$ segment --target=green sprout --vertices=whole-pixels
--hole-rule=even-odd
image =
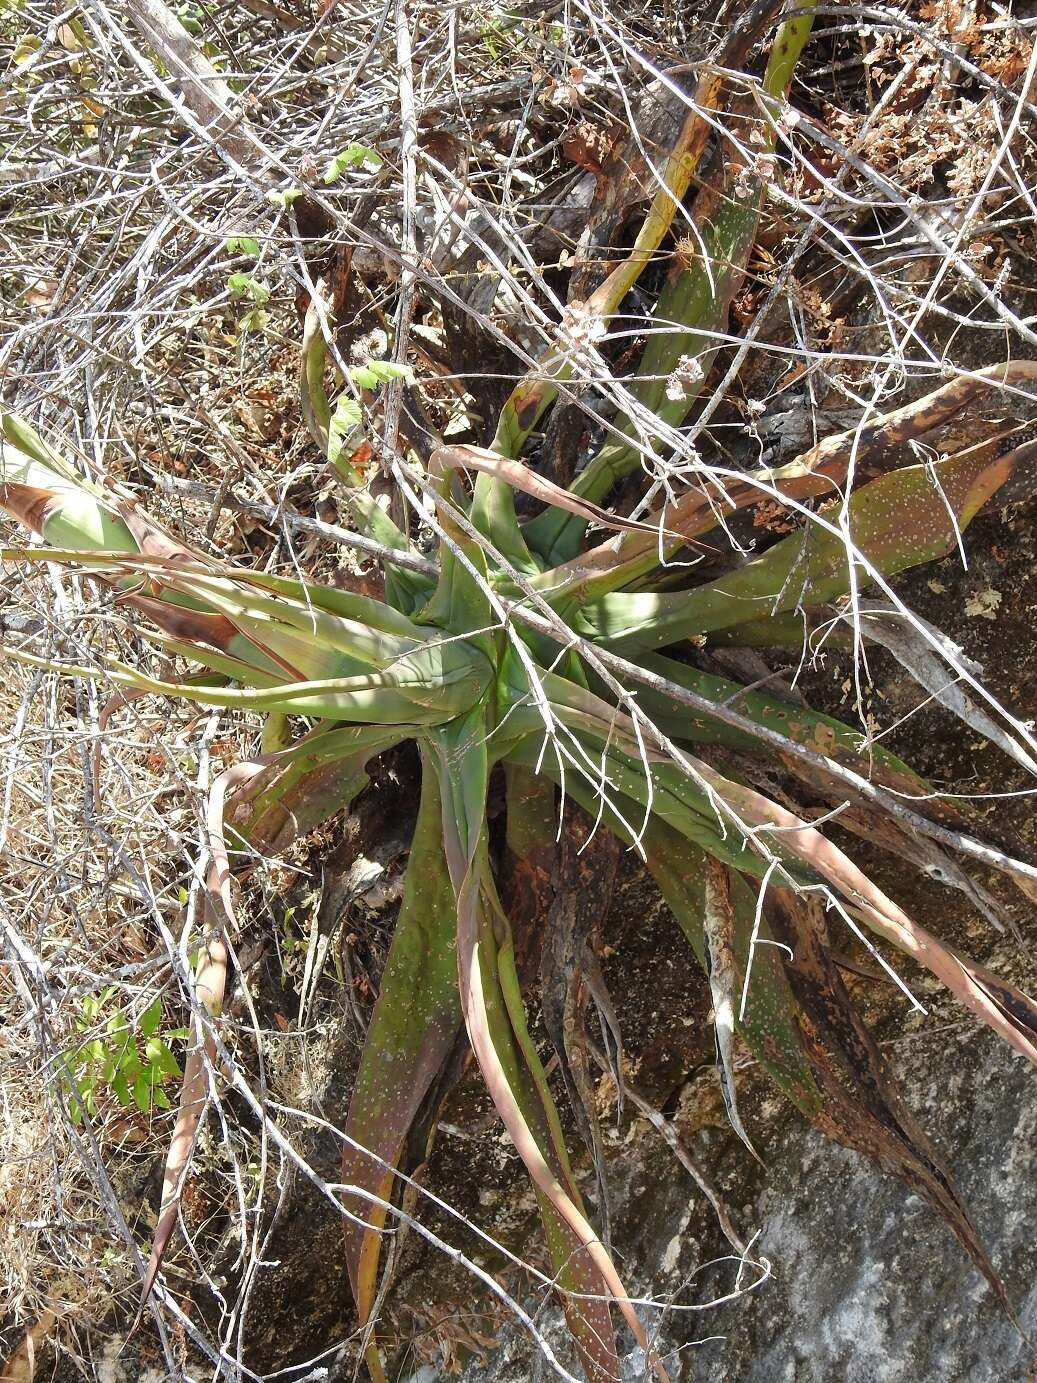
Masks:
[[[122,1108],[136,1107],[141,1113],[172,1107],[163,1085],[182,1074],[169,1043],[189,1036],[186,1028],[171,1029],[160,1035],[161,1001],[156,997],[136,1020],[123,1006],[112,1002],[118,992],[115,986],[108,986],[98,995],[85,995],[80,1002],[74,1026],[86,1039],[63,1057],[61,1072],[63,1083],[79,1097],[70,1101],[70,1115],[77,1126],[82,1123],[84,1111],[92,1118],[98,1116],[98,1098],[109,1092]]]
[[[248,297],[255,303],[260,305],[268,301],[270,294],[270,290],[265,284],[246,273],[238,271],[231,274],[228,278],[228,288],[233,296],[237,298]]]
[[[323,176],[324,183],[330,185],[338,182],[348,170],[375,171],[382,166],[382,158],[375,150],[358,143],[351,143],[332,157],[327,163]]]

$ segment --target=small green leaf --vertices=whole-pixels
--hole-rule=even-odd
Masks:
[[[252,237],[246,236],[230,236],[225,242],[225,249],[232,254],[236,253],[255,258],[259,256],[260,250],[258,241]]]
[[[360,403],[348,394],[343,394],[337,401],[329,426],[328,457],[334,465],[341,455],[350,435],[362,423],[363,411]]]
[[[140,1030],[145,1037],[150,1039],[157,1032],[161,1018],[161,1004],[157,996],[140,1017]]]
[[[350,374],[355,384],[360,388],[373,389],[378,385],[378,377],[369,366],[356,366],[350,368]]]
[[[272,190],[267,193],[267,200],[274,206],[284,211],[302,195],[302,189],[293,186],[283,190]]]
[[[112,1090],[119,1102],[120,1106],[127,1107],[132,1103],[132,1098],[126,1076],[121,1073],[117,1073],[111,1081],[111,1086]]]
[[[257,307],[243,317],[239,323],[240,329],[261,332],[266,326],[269,320],[269,313],[262,309]]]
[[[164,1041],[158,1038],[151,1038],[146,1045],[146,1055],[151,1066],[159,1076],[180,1074],[180,1069],[172,1053]]]
[[[185,30],[194,37],[202,33],[202,26],[203,13],[198,5],[191,3],[184,3],[177,9],[177,17]]]
[[[132,1087],[133,1100],[140,1111],[146,1113],[151,1107],[152,1087],[146,1076],[140,1075],[135,1080]]]
[[[409,385],[414,383],[413,369],[408,365],[386,360],[368,360],[362,365],[351,367],[350,375],[359,388],[376,388],[378,384],[393,379],[404,379]]]
[[[330,185],[337,182],[348,169],[361,168],[366,171],[375,171],[382,165],[382,159],[373,149],[358,143],[351,143],[331,158],[327,164],[324,173],[324,183]]]
[[[390,361],[369,361],[368,366],[380,380],[384,381],[397,378],[402,378],[408,383],[414,383],[414,373],[411,366]]]
[[[43,45],[43,39],[38,34],[26,33],[17,40],[12,56],[13,63],[18,66],[23,66],[29,62],[32,57]]]
[[[270,298],[270,291],[267,286],[246,273],[242,272],[234,272],[228,278],[228,289],[234,297],[250,296],[256,303],[264,303]]]

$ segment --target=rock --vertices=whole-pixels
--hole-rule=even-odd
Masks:
[[[769,1281],[724,1305],[707,1304],[733,1285],[733,1262],[695,1273],[697,1266],[724,1250],[691,1183],[660,1146],[642,1137],[626,1150],[617,1172],[617,1247],[627,1262],[655,1265],[654,1292],[697,1310],[673,1313],[663,1326],[666,1343],[680,1352],[668,1362],[674,1380],[753,1383],[888,1383],[935,1379],[990,1383],[1033,1377],[1034,1351],[1004,1313],[944,1226],[913,1196],[858,1157],[826,1142],[791,1115],[765,1148],[766,1169],[756,1168],[731,1140],[711,1136],[715,1159],[741,1158],[743,1178],[727,1186],[733,1213],[744,1233],[760,1232],[752,1252],[772,1265]],[[1032,1236],[1037,1113],[1028,1067],[992,1036],[974,1033],[963,1021],[960,1032],[917,1035],[894,1046],[896,1067],[906,1096],[944,1153],[1002,1276],[1024,1332],[1037,1333],[1037,1254]],[[516,1383],[537,1373],[528,1335],[508,1325],[500,1348],[483,1367],[468,1367],[463,1383]],[[647,1378],[639,1350],[624,1360],[624,1378]],[[549,1319],[548,1337],[556,1348],[563,1347],[558,1322]]]
[[[698,1347],[679,1376],[690,1379],[738,1379],[748,1383],[841,1379],[848,1383],[891,1383],[904,1379],[968,1379],[973,1383],[1023,1377],[1033,1354],[946,1229],[919,1201],[857,1156],[828,1144],[793,1118],[767,1150],[768,1172],[761,1178],[741,1227],[762,1230],[755,1252],[771,1261],[774,1277],[756,1293],[706,1315],[696,1325],[725,1338]],[[944,1033],[914,1037],[897,1048],[896,1065],[907,1099],[945,1154],[1026,1331],[1037,1327],[1037,1257],[1032,1236],[1037,1112],[1029,1068],[993,1036],[971,1032],[963,1022],[961,1035],[950,1041]],[[679,1222],[683,1206],[669,1179],[658,1182],[657,1192],[671,1196],[673,1221]],[[681,1266],[689,1269],[695,1259],[694,1245],[682,1248]]]

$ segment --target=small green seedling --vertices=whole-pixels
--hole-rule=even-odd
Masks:
[[[295,202],[302,194],[302,189],[295,186],[290,186],[280,190],[271,190],[266,194],[268,202],[281,210],[285,210]]]
[[[412,368],[408,365],[385,360],[367,360],[364,364],[351,367],[350,376],[359,388],[375,388],[381,383],[394,379],[403,379],[409,384],[415,382]]]
[[[338,182],[346,171],[353,169],[373,172],[380,168],[383,161],[380,155],[369,147],[353,142],[333,156],[327,163],[323,177],[324,184],[330,185]]]
[[[249,297],[260,306],[270,298],[270,290],[265,284],[246,273],[240,271],[231,274],[228,279],[228,289],[235,298]]]
[[[199,36],[203,30],[204,13],[198,5],[191,3],[184,3],[177,9],[177,16],[184,29],[193,36]]]
[[[229,236],[225,242],[225,247],[228,253],[245,255],[254,258],[258,257],[260,250],[259,243],[254,237],[242,236]]]
[[[337,465],[344,456],[348,458],[355,449],[353,435],[363,422],[363,404],[351,393],[345,390],[338,399],[330,416],[328,452],[332,464]],[[383,360],[367,360],[363,364],[351,367],[349,373],[352,382],[358,390],[374,390],[382,383],[395,379],[402,379],[408,384],[414,384],[413,370],[409,365]]]
[[[180,1076],[182,1071],[168,1043],[189,1036],[186,1028],[171,1029],[160,1037],[161,1003],[157,997],[136,1020],[120,1005],[109,1004],[118,989],[109,985],[100,995],[83,996],[75,1025],[80,1034],[95,1033],[64,1058],[62,1080],[79,1095],[70,1108],[74,1124],[81,1125],[84,1110],[93,1118],[98,1114],[98,1094],[107,1088],[123,1108],[135,1107],[146,1114],[154,1107],[168,1109],[172,1105],[162,1086],[167,1080]]]

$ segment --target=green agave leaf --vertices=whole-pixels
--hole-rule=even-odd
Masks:
[[[414,628],[415,637],[403,637],[301,600],[266,593],[252,584],[239,583],[234,573],[188,572],[179,565],[160,578],[168,589],[188,595],[225,616],[252,643],[283,665],[297,670],[301,681],[358,674],[372,668],[387,668],[413,650],[420,639],[420,631]]]
[[[3,440],[0,444],[0,466],[16,468],[35,463],[43,469],[38,474],[56,476],[75,487],[93,493],[97,488],[84,479],[62,454],[45,441],[35,429],[19,414],[0,408],[0,434]],[[20,477],[0,471],[0,479],[17,481]],[[26,477],[22,483],[34,483]]]
[[[711,632],[706,638],[707,647],[773,648],[799,652],[819,624],[812,616],[814,612],[795,611],[773,616],[765,616]],[[825,646],[848,648],[852,643],[852,634],[847,629],[825,628]]]
[[[103,485],[81,474],[77,468],[38,434],[21,415],[0,410],[0,503],[22,522],[42,535],[58,546],[66,545],[83,550],[135,552],[141,547],[134,535],[134,526],[119,510],[120,499]]]
[[[748,53],[756,29],[734,30],[714,63],[703,69],[694,97],[689,101],[683,125],[658,174],[657,187],[634,244],[626,258],[611,272],[583,306],[589,319],[609,320],[661,246],[687,191],[709,137],[712,125],[700,112],[718,109],[723,70],[740,68]],[[557,396],[557,384],[571,375],[571,363],[564,353],[555,353],[516,387],[502,412],[493,449],[515,458],[531,431]],[[780,61],[794,63],[799,51],[798,36],[785,25],[781,27],[779,47],[785,49]],[[767,71],[768,91],[779,92],[787,84],[789,73],[776,67],[773,57]],[[762,23],[777,6],[769,3],[755,17]],[[802,18],[792,23],[804,25]]]
[[[731,906],[732,995],[734,1028],[778,1088],[810,1119],[820,1110],[821,1101],[803,1045],[797,1017],[797,1006],[767,922],[757,918],[755,894],[738,873],[728,870],[727,877]],[[650,872],[706,973],[710,974],[708,942],[705,931],[707,858],[690,856],[688,844],[661,823],[652,822],[642,841]]]
[[[557,814],[555,786],[547,779],[512,764],[505,764],[507,865],[502,893],[513,929],[522,937],[529,937],[533,944],[541,932],[554,895],[553,874],[557,858]]]
[[[506,481],[481,471],[476,480],[471,508],[471,518],[475,527],[518,573],[529,576],[540,572],[540,564],[529,550],[516,514],[513,491]]]
[[[725,841],[725,828],[707,790],[700,789],[650,743],[639,741],[630,718],[593,692],[555,673],[540,673],[540,680],[556,718],[572,733],[568,749],[573,761],[565,780],[582,778],[608,796],[618,794],[636,802],[640,809],[635,819],[644,821],[650,812],[671,823],[682,836],[725,858],[734,845]],[[551,776],[563,772],[551,752],[542,753],[543,733],[538,711],[532,706],[523,669],[514,661],[504,667],[501,682],[505,702],[510,708],[502,726],[512,737],[499,745],[499,752],[515,762],[528,762],[533,768],[552,759]],[[737,867],[747,868],[750,851],[739,847]]]
[[[739,68],[749,48],[748,31],[734,32],[716,62],[703,69],[693,100],[689,101],[683,125],[657,176],[657,188],[630,252],[579,308],[589,323],[607,323],[655,255],[671,227],[706,146],[711,126],[700,112],[717,108],[722,81],[721,68]],[[557,397],[559,384],[571,377],[573,366],[569,353],[565,350],[553,353],[516,387],[502,411],[491,449],[506,457],[516,458],[531,431]],[[515,516],[513,493],[500,481],[488,475],[479,475],[471,514],[478,529],[493,540],[519,571],[530,576],[540,570]],[[782,45],[788,55],[799,50],[809,31],[809,19],[801,40],[783,26]],[[551,540],[546,534],[539,537],[539,551],[549,550]],[[582,527],[572,529],[579,539]]]
[[[155,523],[139,505],[113,487],[85,478],[18,415],[0,412],[0,507],[6,508],[18,521],[56,543],[66,544],[79,553],[145,553],[156,556],[196,559],[197,555]]]
[[[343,1155],[342,1181],[388,1199],[409,1131],[449,1059],[462,1024],[456,953],[456,902],[443,848],[442,807],[435,769],[425,759],[419,812],[405,878],[403,902],[362,1054],[345,1130],[349,1142]],[[387,1209],[346,1195],[343,1205],[358,1221],[346,1220],[346,1259],[361,1326],[368,1324],[376,1299],[381,1240]]]
[[[273,686],[282,683],[286,672],[295,673],[239,632],[232,620],[179,591],[163,589],[153,575],[169,569],[168,558],[153,558],[136,550],[132,553],[49,547],[26,549],[0,549],[0,559],[27,562],[54,562],[97,574],[117,589],[120,604],[145,614],[163,633],[140,630],[154,644],[199,663],[219,673],[258,686]]]
[[[195,610],[185,611],[171,600],[152,599],[135,594],[125,594],[120,597],[120,604],[145,614],[158,629],[137,630],[153,646],[200,665],[227,679],[258,687],[276,686],[284,682],[285,669],[242,635],[222,617]],[[185,681],[196,680],[194,674]]]
[[[185,641],[193,638],[265,673],[288,670],[302,681],[357,674],[372,666],[385,667],[421,637],[419,629],[387,607],[361,597],[315,598],[315,589],[300,583],[262,581],[200,558],[184,549],[158,554],[141,552],[141,537],[156,529],[138,507],[133,510],[133,525],[116,512],[117,502],[98,487],[79,479],[72,468],[16,415],[3,414],[0,442],[0,503],[18,519],[64,549],[70,558],[105,560],[129,602],[149,615],[165,632]],[[263,590],[279,583],[281,599]],[[60,549],[51,549],[52,559],[59,559]],[[110,557],[121,552],[121,562]]]
[[[282,713],[272,712],[266,715],[261,733],[260,746],[261,754],[273,754],[289,749],[294,741],[290,718]]]
[[[0,442],[0,506],[25,526],[41,534],[45,541],[59,548],[136,552],[137,545],[124,522],[111,512],[110,508],[81,481],[68,479],[49,465],[30,456],[8,437],[9,430],[21,435],[11,424],[21,421],[8,414],[0,416],[4,434]]]
[[[593,694],[568,682],[556,674],[545,674],[543,681],[558,719],[573,732],[574,740],[583,748],[584,778],[592,784],[638,803],[642,820],[652,815],[665,822],[687,839],[734,868],[761,876],[767,870],[769,858],[779,858],[792,876],[804,877],[795,856],[779,836],[769,835],[759,843],[759,854],[750,842],[756,839],[737,829],[730,814],[723,812],[724,795],[713,790],[711,780],[702,772],[703,764],[689,754],[684,757],[690,772],[683,772],[671,759],[643,738],[639,739],[630,718]]]
[[[718,194],[706,189],[699,193],[690,215],[692,226],[683,237],[694,257],[689,267],[678,266],[664,283],[655,311],[653,326],[630,391],[639,403],[670,427],[679,427],[696,402],[719,347],[717,338],[726,328],[731,303],[740,285],[757,233],[764,195],[759,179],[747,179],[743,168],[729,167]],[[614,423],[617,432],[590,461],[571,487],[579,497],[601,502],[617,482],[642,464],[639,427],[627,414]],[[548,509],[522,527],[526,542],[552,568],[577,556],[587,524],[584,520]],[[813,25],[811,16],[785,20],[776,35],[762,86],[764,94],[777,97],[784,92]],[[684,372],[676,398],[669,397],[668,383],[684,358],[695,365]],[[772,124],[764,131],[760,154],[774,149],[777,128]]]
[[[738,873],[731,870],[729,878],[734,918],[732,942],[735,959],[734,988],[740,997],[735,1009],[735,1029],[774,1082],[807,1117],[814,1118],[821,1102],[802,1045],[796,1014],[796,1007],[766,920],[760,919],[756,946],[750,945],[757,925],[755,895]],[[616,791],[610,794],[612,805],[602,804],[592,785],[571,772],[566,775],[564,791],[595,817],[600,810],[607,828],[640,851],[669,908],[687,938],[703,970],[707,972],[707,943],[704,923],[706,854],[683,834],[654,815],[642,826],[643,803]],[[531,738],[512,749],[508,761],[534,767],[540,752]],[[741,1011],[740,999],[750,949],[753,957],[745,1009]],[[560,782],[558,768],[548,756],[543,762],[542,773]]]
[[[724,802],[753,833],[763,831],[768,854],[782,865],[779,880],[796,879],[811,886],[828,883],[847,900],[847,908],[868,927],[926,967],[977,1016],[1030,1061],[1037,1065],[1037,1006],[1028,996],[947,946],[911,919],[830,841],[791,812],[689,755],[686,760],[704,787],[688,785],[676,769],[646,752],[647,768],[629,732],[595,713],[585,693],[583,708],[561,712],[586,744],[589,757],[596,753],[603,761],[603,787],[607,786],[606,820],[616,818],[626,796],[652,812],[651,820],[639,834],[626,823],[625,836],[644,836],[658,821],[730,866],[760,879],[769,869],[764,855],[758,855],[746,845],[742,832],[730,825],[722,835],[722,817],[716,811],[712,830],[702,813],[704,801]],[[527,740],[509,752],[515,762],[535,762],[535,741]],[[569,780],[565,788],[578,798],[589,784]],[[546,757],[542,771],[556,771]]]
[[[637,1338],[647,1348],[645,1333],[609,1258],[585,1216],[544,1072],[526,1025],[508,920],[498,900],[488,855],[484,807],[488,782],[488,716],[474,711],[463,721],[433,733],[444,809],[444,840],[457,901],[458,951],[461,1003],[470,1040],[494,1103],[533,1180],[560,1284],[582,1294],[574,1297],[563,1290],[562,1303],[590,1378],[617,1380],[619,1372],[607,1298],[615,1297]]]
[[[688,389],[684,398],[676,402],[666,399],[666,386],[682,355],[700,356],[705,342],[702,331],[721,331],[729,303],[713,302],[714,285],[722,295],[727,282],[734,288],[739,257],[735,247],[724,248],[723,226],[709,222],[700,229],[710,265],[717,264],[715,278],[704,267],[674,272],[661,289],[653,320],[654,324],[630,390],[635,399],[665,423],[675,427],[683,421],[701,387],[700,380]],[[600,503],[617,482],[642,464],[642,452],[638,441],[641,430],[629,416],[623,415],[613,424],[622,436],[610,438],[572,483],[573,494]],[[551,568],[574,558],[578,554],[588,521],[549,507],[525,524],[522,531],[527,544]],[[727,220],[739,220],[737,205],[728,212]],[[724,273],[725,260],[731,263],[731,273]]]
[[[203,685],[193,681],[169,682],[151,678],[109,657],[100,658],[108,681],[160,695],[187,698],[204,705],[278,712],[390,726],[441,724],[454,719],[480,698],[492,679],[489,661],[475,649],[462,650],[459,643],[442,645],[432,644],[401,660],[393,673],[293,683],[255,689]],[[26,665],[92,680],[98,676],[98,668],[46,659],[6,645],[3,653]],[[448,658],[443,656],[444,648],[451,650]]]
[[[579,613],[581,632],[626,652],[656,648],[679,640],[782,614],[847,594],[852,584],[844,535],[838,530],[834,508],[751,561],[729,574],[690,591],[675,593],[615,593],[587,603]],[[852,495],[848,504],[848,524],[859,585],[867,585],[871,578],[861,559],[887,577],[946,555],[975,515],[1008,478],[1013,467],[1006,457],[991,462],[981,456],[966,454],[929,465],[909,466],[874,479]]]
[[[366,596],[313,582],[304,582],[271,573],[234,568],[233,576],[244,587],[256,586],[290,598],[306,608],[314,607],[401,638],[419,640],[426,636],[420,625],[388,603]]]
[[[481,544],[473,540],[446,514],[441,512],[440,519],[449,542],[442,545],[440,576],[434,592],[420,614],[420,618],[443,629],[472,635],[475,641],[487,649],[492,645],[487,630],[494,621],[488,592],[490,584],[487,556]]]
[[[738,1108],[734,1042],[735,1012],[739,994],[744,986],[739,980],[735,949],[737,925],[728,870],[715,858],[707,857],[705,869],[704,925],[706,939],[706,969],[713,1005],[715,1042],[719,1083],[731,1128],[754,1156],[758,1156],[745,1128]]]
[[[417,727],[352,726],[335,728],[323,722],[299,743],[277,753],[272,763],[233,798],[232,806],[237,828],[252,847],[267,855],[281,853],[294,839],[304,836],[350,805],[369,782],[366,766],[372,758],[417,733]]]
[[[785,466],[761,469],[747,475],[727,473],[695,487],[651,516],[652,538],[640,532],[625,532],[533,580],[558,608],[570,609],[614,591],[636,588],[639,581],[676,553],[681,543],[665,536],[675,531],[690,545],[717,527],[721,516],[750,507],[766,496],[797,502],[841,492],[854,462],[859,476],[863,462],[887,471],[895,469],[898,446],[928,436],[1000,383],[1028,382],[1037,370],[1037,362],[1021,360],[990,367],[967,379],[952,381],[914,402],[875,419],[863,429],[855,428],[825,440]],[[1024,477],[1035,446],[1025,443],[1003,456],[998,464],[1013,477]],[[760,626],[764,621],[754,621],[753,635],[732,629],[717,631],[712,637],[717,642],[768,644]],[[958,464],[992,451],[986,440],[952,458]],[[797,642],[797,632],[784,616],[781,637],[770,641],[779,646]]]
[[[928,793],[928,785],[899,758],[879,744],[866,745],[863,733],[828,715],[783,700],[762,690],[748,690],[737,684],[659,654],[646,654],[639,659],[641,666],[709,700],[732,705],[763,726],[859,771],[863,768],[876,781],[894,781],[901,790]],[[638,688],[638,704],[667,736],[704,744],[716,744],[751,752],[764,752],[765,746],[748,732],[724,725],[648,687]]]
[[[1004,387],[1026,389],[1037,377],[1037,361],[1018,358],[991,365],[953,378],[923,397],[824,439],[783,466],[756,471],[756,478],[768,481],[783,493],[799,499],[843,486],[851,462],[858,468],[865,466],[886,470],[895,468],[890,459],[906,443],[923,441],[931,450],[938,451],[941,430],[953,419],[991,400],[992,392]],[[985,446],[991,439],[985,438],[976,445]]]

